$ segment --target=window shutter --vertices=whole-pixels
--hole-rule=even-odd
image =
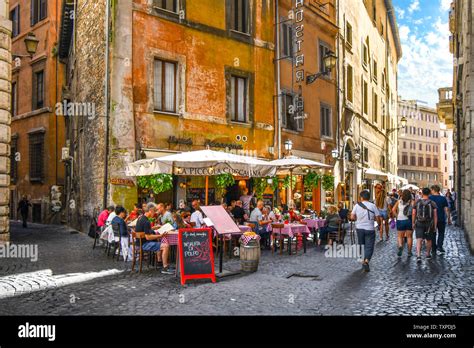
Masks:
[[[287,102],[288,97],[286,94],[282,94],[281,96],[282,100],[281,107],[282,107],[281,114],[281,126],[286,129],[287,123],[288,108],[289,106]]]
[[[35,23],[35,0],[31,0],[30,7],[30,24],[32,27]]]

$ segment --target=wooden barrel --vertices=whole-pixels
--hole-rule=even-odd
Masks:
[[[257,271],[260,258],[260,246],[259,242],[255,240],[252,240],[246,245],[241,244],[240,249],[240,256],[241,268],[243,272],[253,272]]]

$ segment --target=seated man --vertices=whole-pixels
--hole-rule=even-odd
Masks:
[[[264,203],[261,199],[257,203],[257,207],[252,211],[250,217],[249,222],[255,224],[256,228],[256,233],[259,234],[264,241],[267,241],[270,233],[267,230],[267,225],[272,222],[270,221],[272,220],[264,219],[263,211],[264,207]]]
[[[169,244],[162,244],[158,241],[167,234],[165,233],[162,235],[156,234],[152,228],[149,219],[153,216],[155,216],[156,210],[156,204],[150,201],[147,205],[145,214],[141,216],[137,222],[135,229],[136,232],[145,232],[145,240],[142,241],[142,247],[144,251],[152,251],[156,252],[158,262],[161,257],[163,264],[163,268],[160,273],[167,274],[175,274],[171,270],[170,272],[168,262],[169,248]]]
[[[195,224],[195,228],[197,228],[206,227],[202,225],[205,225],[202,211],[200,207],[200,204],[198,200],[194,200],[192,203],[192,208],[193,206],[194,211],[191,215],[190,222],[196,223]]]
[[[337,232],[339,229],[339,224],[341,221],[341,219],[339,215],[335,206],[329,206],[328,209],[328,214],[326,218],[326,226],[320,228],[319,235],[318,246],[322,245],[321,244],[321,240],[323,239],[327,239],[327,235],[331,232]]]
[[[240,201],[236,201],[235,205],[231,211],[232,214],[235,220],[240,224],[242,224],[248,217],[245,212],[245,211],[242,206],[242,201],[238,200]]]

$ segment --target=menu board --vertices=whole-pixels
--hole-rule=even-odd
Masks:
[[[273,206],[273,194],[263,194],[263,198],[262,196],[265,205]]]
[[[188,228],[186,229],[179,229],[178,241],[179,255],[179,263],[181,279],[181,284],[184,285],[187,279],[191,279],[210,278],[214,283],[215,281],[214,258],[212,244],[212,234],[211,229],[207,228],[196,229]]]
[[[205,204],[205,188],[188,188],[186,194],[186,196],[187,206],[191,206],[192,201],[195,200],[200,200],[200,204]],[[213,188],[209,188],[208,191],[208,201],[209,203],[214,202],[215,198],[215,189]]]

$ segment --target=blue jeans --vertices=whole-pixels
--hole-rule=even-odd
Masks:
[[[444,222],[438,222],[437,225],[437,231],[438,235],[437,238],[437,242],[435,237],[433,240],[433,244],[432,245],[433,251],[436,251],[438,249],[443,249],[443,245],[445,236],[446,223]]]
[[[325,226],[326,227],[321,227],[319,231],[319,238],[320,240],[324,240],[327,239],[327,236],[329,232],[337,232],[338,230],[338,228],[337,227],[333,227]]]
[[[375,239],[375,230],[371,230],[357,229],[357,233],[358,241],[359,245],[364,245],[364,259],[370,260],[372,256],[374,251]]]

